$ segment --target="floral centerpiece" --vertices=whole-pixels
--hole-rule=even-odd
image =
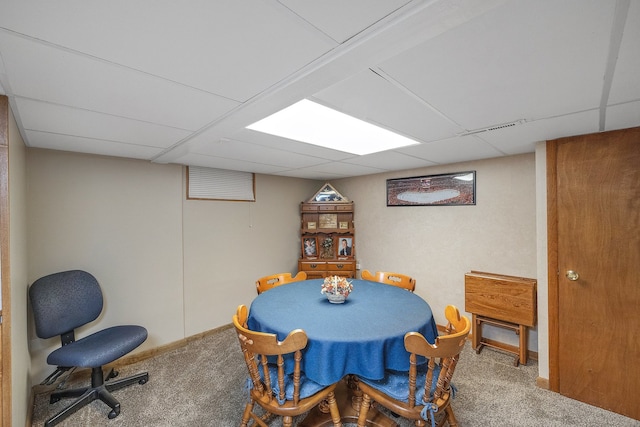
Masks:
[[[334,257],[333,244],[333,239],[330,237],[326,237],[321,243],[322,248],[321,257],[321,258],[325,259],[329,259]]]
[[[321,293],[327,295],[328,300],[332,303],[343,303],[347,297],[353,290],[353,285],[346,278],[337,276],[330,276],[325,278],[321,289]]]

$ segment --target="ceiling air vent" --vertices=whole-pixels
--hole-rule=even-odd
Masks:
[[[484,132],[488,132],[502,129],[511,127],[522,124],[526,122],[526,120],[523,119],[511,122],[492,126],[484,128],[467,131],[459,133],[458,136],[463,136],[476,134]]]

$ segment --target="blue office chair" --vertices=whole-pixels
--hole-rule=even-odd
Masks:
[[[57,372],[62,372],[71,368],[91,368],[91,386],[77,389],[55,391],[50,398],[50,403],[54,403],[63,398],[78,398],[73,403],[45,422],[46,427],[55,425],[92,401],[99,399],[111,408],[107,418],[114,418],[120,414],[120,404],[110,392],[136,383],[145,384],[148,380],[148,373],[142,373],[128,378],[106,381],[119,375],[112,369],[105,378],[102,367],[129,353],[143,343],[147,337],[147,331],[144,327],[132,325],[116,326],[105,329],[76,340],[74,330],[96,319],[102,311],[103,305],[102,291],[95,277],[85,271],[73,270],[49,275],[36,280],[29,289],[29,295],[33,311],[37,336],[44,339],[61,336],[62,346],[48,355],[47,364],[57,366]]]

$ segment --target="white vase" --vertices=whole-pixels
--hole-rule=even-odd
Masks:
[[[330,303],[339,304],[344,303],[346,299],[347,298],[343,295],[339,294],[327,294],[327,297]]]

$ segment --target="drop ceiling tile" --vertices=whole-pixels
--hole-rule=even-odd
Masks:
[[[611,130],[622,129],[640,126],[640,101],[634,101],[636,102],[631,102],[608,107],[606,111],[606,121],[605,130]]]
[[[353,157],[353,154],[343,152],[329,149],[315,145],[278,137],[272,135],[243,128],[221,139],[238,141],[242,141],[256,145],[279,150],[286,151],[311,157],[315,157],[332,161],[337,161]],[[202,132],[191,139],[186,144],[191,151],[207,153],[215,146],[221,138],[211,135],[216,133],[215,130]]]
[[[84,153],[110,156],[149,160],[155,156],[161,151],[158,148],[140,145],[130,144],[104,140],[79,137],[28,130],[24,132],[31,147]]]
[[[266,174],[275,174],[288,169],[278,166],[251,162],[238,159],[231,159],[222,157],[210,156],[189,153],[180,158],[178,163],[183,164],[197,166],[223,169]]]
[[[345,178],[345,175],[334,175],[329,173],[313,171],[305,168],[300,169],[293,169],[280,172],[273,174],[280,176],[306,179],[327,181],[332,179],[336,179]]]
[[[372,71],[367,70],[317,93],[313,97],[328,106],[358,118],[381,126],[422,142],[428,142],[453,136],[464,130],[430,107],[422,100]]]
[[[559,2],[551,0],[533,2],[521,0],[510,2],[489,12],[481,17],[441,35],[382,64],[380,68],[454,121],[471,130],[521,119],[536,119],[595,108],[599,106],[615,2],[585,2],[577,0]]]
[[[304,19],[339,43],[343,42],[369,27],[394,11],[408,3],[408,0],[352,0],[348,1],[338,0],[326,0],[322,1],[310,0],[280,0],[280,2]]]
[[[424,159],[393,151],[386,151],[362,156],[355,157],[342,161],[345,163],[361,165],[388,171],[410,169],[431,166],[437,164]]]
[[[437,164],[444,164],[455,163],[477,159],[483,159],[503,156],[505,154],[480,139],[470,135],[471,136],[457,137],[444,140],[407,147],[395,150],[402,153],[424,159]]]
[[[268,165],[286,167],[304,167],[326,162],[327,160],[316,157],[308,156],[288,151],[249,143],[241,141],[224,139],[215,143],[208,144],[206,149],[202,149],[196,152],[199,154],[237,160],[242,160],[255,163],[263,163]]]
[[[536,142],[549,140],[579,134],[598,132],[599,126],[599,110],[592,110],[585,112],[539,120],[488,132],[484,132],[474,135],[479,139],[484,140],[492,146],[508,155],[527,153],[534,153]]]
[[[246,2],[233,0],[197,1],[188,5],[181,2],[159,2],[151,0],[127,1],[121,0],[112,2],[74,2],[72,11],[55,3],[41,2],[10,2],[4,5],[0,26],[119,64],[239,101],[243,101],[266,89],[333,48],[336,43],[275,1]]]
[[[631,1],[629,7],[627,19],[625,24],[623,36],[617,60],[609,98],[609,104],[621,103],[640,99],[640,49],[638,45],[638,40],[640,40],[640,2],[636,1]]]
[[[15,104],[23,126],[25,130],[29,130],[111,141],[163,148],[167,148],[190,134],[188,131],[130,119],[37,101],[21,98],[15,98]]]
[[[374,174],[384,172],[384,170],[360,165],[356,165],[344,162],[329,162],[323,164],[306,168],[306,170],[318,172],[324,174],[333,175],[337,177],[359,176],[362,175]]]
[[[38,43],[0,31],[0,47],[10,79],[11,90],[15,95],[88,110],[194,131],[237,106],[236,102],[179,84],[98,60]]]

